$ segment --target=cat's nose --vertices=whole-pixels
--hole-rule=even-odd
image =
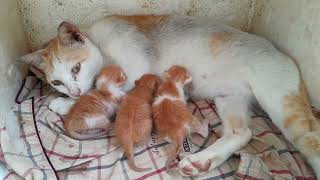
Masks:
[[[71,89],[70,92],[71,95],[75,97],[79,97],[81,94],[81,92],[79,88],[74,88],[76,89]]]

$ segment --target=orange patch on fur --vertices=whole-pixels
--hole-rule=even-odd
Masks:
[[[89,50],[85,48],[74,49],[70,48],[64,48],[60,50],[59,54],[61,58],[62,59],[76,62],[80,62],[80,63],[87,59],[89,55]]]
[[[169,139],[172,144],[169,153],[168,151],[168,156],[167,163],[172,162],[177,156],[180,151],[182,143],[188,134],[188,130],[184,127],[188,126],[191,128],[194,118],[187,108],[183,102],[177,101],[171,101],[168,99],[164,99],[159,105],[153,106],[153,119],[155,128],[159,133],[162,138]],[[168,168],[171,164],[167,164]]]
[[[72,106],[66,117],[64,121],[64,126],[66,133],[72,137],[77,139],[81,139],[82,137],[81,133],[93,129],[97,128],[108,129],[109,119],[113,115],[114,111],[112,106],[116,106],[120,100],[119,98],[115,98],[111,92],[107,88],[108,84],[116,82],[120,78],[124,77],[124,73],[120,67],[113,65],[109,65],[104,67],[97,78],[97,82],[103,79],[101,86],[96,88],[98,89],[91,90],[86,94],[80,97],[78,101]],[[96,123],[96,117],[102,117],[100,121]],[[89,119],[92,122],[89,127],[88,123]],[[107,79],[108,81],[103,80]]]
[[[300,114],[293,114],[289,115],[286,119],[284,123],[284,127],[287,128],[288,128],[292,125],[297,121],[299,120],[300,116]]]
[[[165,76],[166,78],[171,80],[175,82],[179,82],[180,83],[185,84],[187,80],[191,81],[191,76],[187,70],[187,69],[183,67],[178,65],[175,65],[171,67],[166,71],[165,72]]]
[[[232,34],[233,33],[227,32],[216,32],[218,33],[214,33],[209,43],[209,44],[214,55],[216,56],[222,52],[226,47],[227,43],[231,40]]]
[[[119,15],[115,15],[111,17],[114,17],[123,20],[127,21],[130,24],[132,24],[136,26],[138,30],[146,34],[147,34],[157,25],[165,21],[169,18],[169,16],[163,15],[135,15],[129,16]]]
[[[226,119],[227,123],[226,121],[228,127],[231,129],[232,129],[233,133],[238,133],[239,130],[244,128],[246,127],[243,121],[243,120],[240,119],[235,117],[230,117]]]
[[[165,81],[162,83],[157,92],[157,94],[161,96],[167,94],[165,95],[169,95],[173,97],[178,97],[179,95],[177,88],[175,83],[181,83],[181,85],[184,85],[189,79],[191,82],[191,77],[186,68],[182,67],[183,66],[174,65],[166,71],[165,72]]]
[[[122,100],[117,113],[115,124],[115,131],[118,139],[123,148],[128,159],[128,164],[130,168],[136,171],[144,171],[148,168],[140,168],[135,165],[134,160],[133,148],[136,143],[142,142],[150,136],[152,128],[152,113],[151,104],[153,100],[154,93],[160,81],[158,77],[150,74],[145,74],[140,79],[135,82],[136,85],[134,89],[129,92]]]
[[[166,168],[170,168],[171,165],[174,161],[179,153],[181,149],[181,145],[186,137],[190,132],[194,132],[195,129],[199,128],[200,124],[197,120],[188,109],[184,100],[171,100],[168,98],[162,100],[159,104],[154,104],[152,108],[154,125],[157,130],[162,138],[169,139],[171,142],[171,146],[166,164]],[[164,82],[162,82],[156,95],[159,99],[161,96],[165,96],[181,98],[178,92],[177,85],[184,86],[186,82],[184,81],[191,79],[191,77],[185,68],[180,66],[173,66],[165,72],[166,76]]]
[[[45,70],[46,72],[50,72],[53,68],[53,63],[52,65],[53,60],[55,57],[59,57],[59,59],[64,60],[77,62],[81,62],[80,63],[87,59],[89,55],[89,50],[86,48],[72,48],[64,46],[62,46],[59,42],[58,38],[54,38],[48,43],[45,49],[45,51],[42,55],[42,57],[46,64],[46,68]]]
[[[313,136],[311,137],[306,137],[304,141],[304,143],[308,148],[306,149],[309,149],[313,151],[314,152],[318,152],[319,154],[320,150],[320,141],[318,137],[317,136]]]
[[[298,92],[292,93],[284,98],[284,106],[285,110],[288,114],[288,115],[284,121],[284,127],[287,128],[298,128],[310,131],[312,128],[311,124],[315,119],[312,113],[308,99],[308,95],[305,86],[302,84],[300,84],[300,87]]]
[[[97,90],[92,90],[86,95],[81,96],[79,100],[74,104],[68,113],[64,121],[64,127],[66,131],[67,134],[72,137],[78,139],[78,134],[76,133],[80,133],[89,130],[86,120],[87,118],[92,117],[99,116],[104,116],[108,114],[108,108],[106,108],[105,104],[111,100],[111,94],[107,92],[103,93]],[[105,127],[100,127],[103,128],[107,128]]]
[[[109,65],[105,67],[101,70],[101,71],[97,78],[97,82],[105,78],[109,81],[104,83],[113,83],[117,85],[118,86],[122,86],[126,82],[127,78],[124,72],[121,67],[120,67],[116,65]],[[106,89],[104,89],[108,86],[98,87],[97,85],[97,89],[101,91],[109,91]]]

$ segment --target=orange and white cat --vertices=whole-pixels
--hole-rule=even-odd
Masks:
[[[153,101],[155,91],[158,86],[160,79],[155,75],[147,74],[142,76],[139,80],[135,81],[135,86],[122,100],[117,113],[115,124],[115,129],[116,135],[120,143],[121,144],[128,159],[128,164],[131,169],[139,172],[148,170],[151,168],[141,168],[136,166],[134,160],[134,154],[133,149],[135,144],[140,143],[146,140],[150,136],[152,129],[152,110],[151,105]]]
[[[202,132],[202,136],[206,137],[208,134],[208,122],[201,122],[195,117],[190,112],[187,107],[187,103],[185,98],[183,89],[185,85],[189,84],[191,82],[192,78],[188,71],[183,67],[175,65],[168,69],[165,73],[165,80],[162,82],[157,91],[155,100],[152,108],[153,114],[153,118],[155,128],[159,133],[161,137],[170,142],[172,146],[170,151],[168,157],[166,164],[166,169],[169,169],[172,164],[175,160],[180,152],[181,146],[187,135],[193,132]]]
[[[75,139],[86,139],[96,137],[106,133],[105,131],[98,134],[89,134],[90,130],[101,129],[108,130],[110,123],[110,117],[114,115],[120,101],[122,97],[125,93],[122,89],[125,83],[126,79],[125,74],[120,67],[113,65],[108,65],[103,68],[96,81],[96,89],[92,90],[85,94],[81,96],[77,102],[72,106],[64,121],[64,127],[66,131],[66,134],[70,136]]]
[[[85,36],[76,26],[65,22],[59,26],[57,36],[53,38],[46,47],[23,57],[23,61],[35,65],[45,73],[48,82],[59,91],[73,97],[81,95],[90,89],[99,70],[107,63],[115,63],[123,68],[128,77],[127,90],[133,87],[135,80],[147,73],[155,73],[159,74],[176,63],[188,69],[193,78],[193,90],[190,94],[195,97],[210,98],[215,100],[217,111],[224,124],[224,132],[222,137],[203,151],[187,156],[180,161],[179,166],[182,174],[196,176],[206,172],[200,169],[195,164],[205,164],[208,160],[212,161],[209,169],[215,168],[244,146],[251,139],[252,133],[247,124],[251,119],[248,112],[248,105],[256,99],[289,141],[304,155],[320,179],[320,127],[319,122],[313,115],[310,109],[307,92],[297,66],[292,59],[279,51],[266,39],[239,30],[204,17],[160,16],[145,15],[129,16],[109,16],[93,24]],[[66,114],[74,102],[71,98],[60,98],[51,101],[49,108],[60,114]]]

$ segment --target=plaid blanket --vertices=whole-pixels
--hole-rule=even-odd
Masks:
[[[5,122],[1,122],[0,133],[1,146],[0,151],[0,161],[6,164],[9,171],[4,179],[74,179],[78,180],[85,179],[137,179],[141,180],[147,179],[239,179],[316,179],[311,169],[298,152],[288,142],[265,114],[253,106],[253,120],[250,125],[254,136],[248,145],[236,153],[224,163],[204,176],[192,178],[184,178],[173,172],[168,174],[165,170],[166,153],[168,143],[160,139],[157,134],[153,133],[147,142],[135,148],[135,157],[137,165],[144,167],[153,167],[150,171],[137,173],[129,169],[121,148],[118,144],[112,128],[106,137],[102,137],[91,140],[78,141],[70,138],[64,134],[63,123],[63,117],[59,116],[48,109],[49,101],[60,95],[34,76],[28,76],[25,81],[17,97],[15,106],[8,116],[7,121],[16,122],[19,128],[15,130],[6,126]],[[183,144],[183,151],[180,156],[201,151],[222,135],[222,124],[215,110],[214,102],[208,100],[190,101],[188,105],[193,114],[199,118],[206,118],[209,122],[210,133],[206,138],[196,135],[188,137]]]

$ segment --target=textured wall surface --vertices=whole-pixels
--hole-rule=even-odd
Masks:
[[[254,9],[252,5],[256,0],[19,0],[20,4],[21,12],[24,18],[24,24],[28,39],[33,48],[37,48],[42,43],[50,38],[54,34],[59,23],[64,20],[72,21],[84,28],[86,28],[95,21],[107,15],[114,14],[181,14],[205,16],[210,16],[218,20],[222,21],[239,28],[246,30],[250,21],[252,13]]]
[[[266,37],[270,40],[281,50],[295,59],[299,65],[304,79],[308,88],[312,102],[314,106],[320,107],[320,34],[320,25],[319,21],[320,17],[320,0],[259,0],[257,5],[261,9],[257,9],[253,22],[252,31]]]
[[[0,83],[1,81],[0,90],[0,115],[4,115],[1,113],[7,112],[10,108],[11,104],[14,102],[14,98],[20,86],[23,75],[19,69],[14,65],[16,60],[25,52],[26,48],[26,40],[20,15],[16,0],[1,0],[0,11],[0,74]]]

